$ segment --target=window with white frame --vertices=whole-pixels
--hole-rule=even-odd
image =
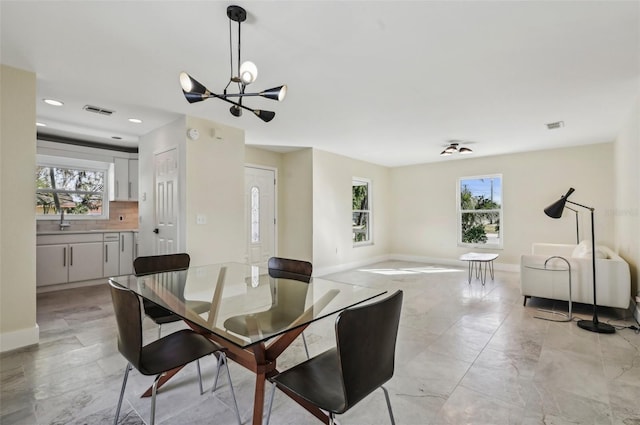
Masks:
[[[65,219],[108,219],[108,178],[109,164],[102,162],[50,156],[37,155],[35,205],[37,219],[55,219],[64,212]]]
[[[372,239],[371,230],[371,180],[363,178],[354,178],[352,180],[352,237],[354,245],[371,243]]]
[[[458,179],[457,191],[458,219],[458,243],[463,246],[494,248],[502,248],[503,240],[503,234],[502,217],[503,213],[502,190],[502,174],[466,177]]]

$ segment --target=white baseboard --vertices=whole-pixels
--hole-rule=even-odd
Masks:
[[[0,352],[4,352],[27,346],[37,344],[39,341],[39,327],[36,323],[34,327],[33,327],[16,331],[1,333],[0,336]]]

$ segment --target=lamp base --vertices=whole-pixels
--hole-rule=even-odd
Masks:
[[[592,321],[594,320],[581,320],[577,322],[578,327],[592,332],[601,333],[606,333],[608,334],[615,333],[615,328],[608,324],[597,322]]]

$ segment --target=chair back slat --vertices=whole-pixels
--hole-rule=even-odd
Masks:
[[[133,263],[135,274],[138,276],[160,272],[182,270],[189,268],[190,260],[190,256],[185,253],[178,253],[176,254],[172,254],[148,256],[137,257]]]
[[[337,317],[335,326],[338,354],[342,373],[346,404],[346,410],[357,403],[392,377],[394,372],[394,364],[395,350],[403,296],[403,292],[399,290],[392,295],[381,301],[345,310]]]
[[[128,289],[117,285],[109,281],[110,289],[118,330],[118,348],[120,352],[136,369],[140,369],[142,344],[143,343],[141,311],[139,298],[135,293]]]
[[[268,262],[269,276],[276,278],[283,278],[301,281],[309,283],[313,268],[311,263],[307,261],[292,259],[277,257],[271,257]]]

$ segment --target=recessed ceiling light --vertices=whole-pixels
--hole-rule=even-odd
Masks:
[[[58,100],[52,99],[43,99],[44,102],[50,105],[55,106],[63,106],[64,104],[64,103]]]
[[[36,126],[39,127],[45,127],[48,125],[44,124],[46,123],[36,122]]]
[[[128,121],[134,123],[139,124],[143,122],[141,119],[135,118],[129,118]]]

